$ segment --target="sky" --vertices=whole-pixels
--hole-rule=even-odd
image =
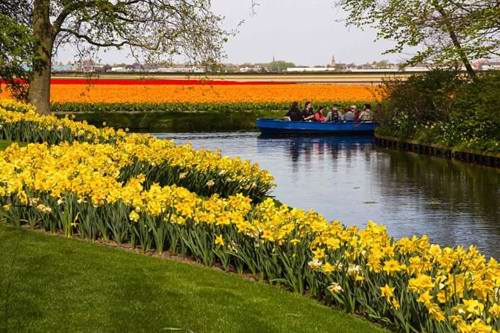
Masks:
[[[354,27],[347,28],[343,21],[347,14],[334,4],[338,0],[257,0],[258,4],[252,12],[252,0],[212,0],[213,9],[215,13],[224,16],[223,27],[227,30],[238,30],[237,34],[229,40],[225,46],[226,58],[221,62],[234,64],[269,62],[273,59],[290,61],[298,65],[308,66],[329,64],[333,55],[338,63],[355,63],[360,64],[373,61],[386,60],[393,62],[400,62],[409,57],[408,55],[382,55],[383,51],[390,47],[391,43],[387,41],[376,41],[376,32],[371,29],[360,30]],[[122,51],[108,51],[99,55],[104,63],[133,63],[134,59]],[[71,49],[67,48],[60,51],[55,60],[66,62],[74,60],[74,53]]]

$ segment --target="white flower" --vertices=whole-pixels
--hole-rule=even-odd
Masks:
[[[361,267],[358,265],[354,265],[350,264],[348,268],[348,274],[354,276],[352,275],[356,275],[361,271]]]
[[[313,270],[319,269],[322,265],[322,262],[319,260],[315,258],[316,259],[314,259],[308,263],[308,266]]]
[[[343,288],[338,283],[334,282],[327,288],[332,294],[337,294],[343,291]]]

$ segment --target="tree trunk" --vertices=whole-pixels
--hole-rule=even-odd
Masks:
[[[435,1],[434,5],[442,17],[444,21],[445,27],[452,41],[453,45],[456,49],[462,63],[465,67],[468,74],[471,79],[476,80],[476,74],[463,48],[453,27],[449,17],[442,6]]]
[[[51,63],[53,44],[53,33],[49,15],[50,0],[34,0],[33,23],[33,32],[34,36],[37,40],[37,44],[35,50],[35,55],[33,63],[33,74],[28,93],[28,99],[36,108],[39,113],[46,114],[50,114],[50,90],[51,68]]]
[[[454,46],[457,48],[460,57],[462,62],[463,63],[470,78],[474,80],[476,78],[476,74],[463,49],[454,30],[449,30],[449,34]]]

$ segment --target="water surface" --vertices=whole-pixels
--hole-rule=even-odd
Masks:
[[[218,149],[225,155],[238,156],[258,163],[263,168],[269,170],[275,178],[277,186],[272,195],[290,206],[316,210],[329,219],[337,219],[348,225],[364,227],[369,219],[386,225],[390,234],[395,237],[428,234],[433,242],[450,246],[475,244],[487,255],[500,258],[500,170],[433,157],[383,149],[375,146],[371,137],[306,137],[262,138],[256,133],[193,133],[189,134],[156,134],[163,138],[172,138],[179,143],[191,142],[195,148]]]

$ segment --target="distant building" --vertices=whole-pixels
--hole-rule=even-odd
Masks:
[[[291,67],[286,69],[287,72],[310,72],[314,73],[321,72],[331,72],[335,71],[335,68],[333,67]]]
[[[90,59],[86,59],[88,60],[82,60],[77,62],[73,65],[73,69],[74,71],[85,72],[102,72],[105,65],[96,63],[92,60]]]
[[[481,67],[482,70],[500,70],[500,62],[493,62],[486,64]]]
[[[390,67],[392,68],[355,68],[349,67],[351,68],[346,69],[346,71],[351,72],[361,72],[359,73],[366,72],[400,72],[402,71],[398,68]]]
[[[477,70],[500,70],[500,60],[496,60],[480,59],[473,64],[473,67]]]
[[[191,66],[173,66],[171,67],[159,67],[154,69],[150,69],[149,72],[172,73],[202,73],[206,71],[203,68],[194,66],[190,67]]]
[[[261,72],[265,71],[264,67],[260,66],[244,66],[239,68],[239,71],[243,73],[256,72]]]
[[[53,65],[51,70],[53,71],[51,72],[69,72],[74,70],[73,67],[73,65],[69,64],[55,64],[57,65]]]
[[[115,66],[110,69],[111,72],[125,72],[127,71],[126,67],[122,66]]]
[[[409,67],[404,67],[403,66],[402,71],[407,72],[425,72],[430,71],[430,68],[427,66],[407,66]]]
[[[135,63],[131,65],[126,65],[125,67],[127,71],[138,72],[144,71],[144,66],[138,63]]]

